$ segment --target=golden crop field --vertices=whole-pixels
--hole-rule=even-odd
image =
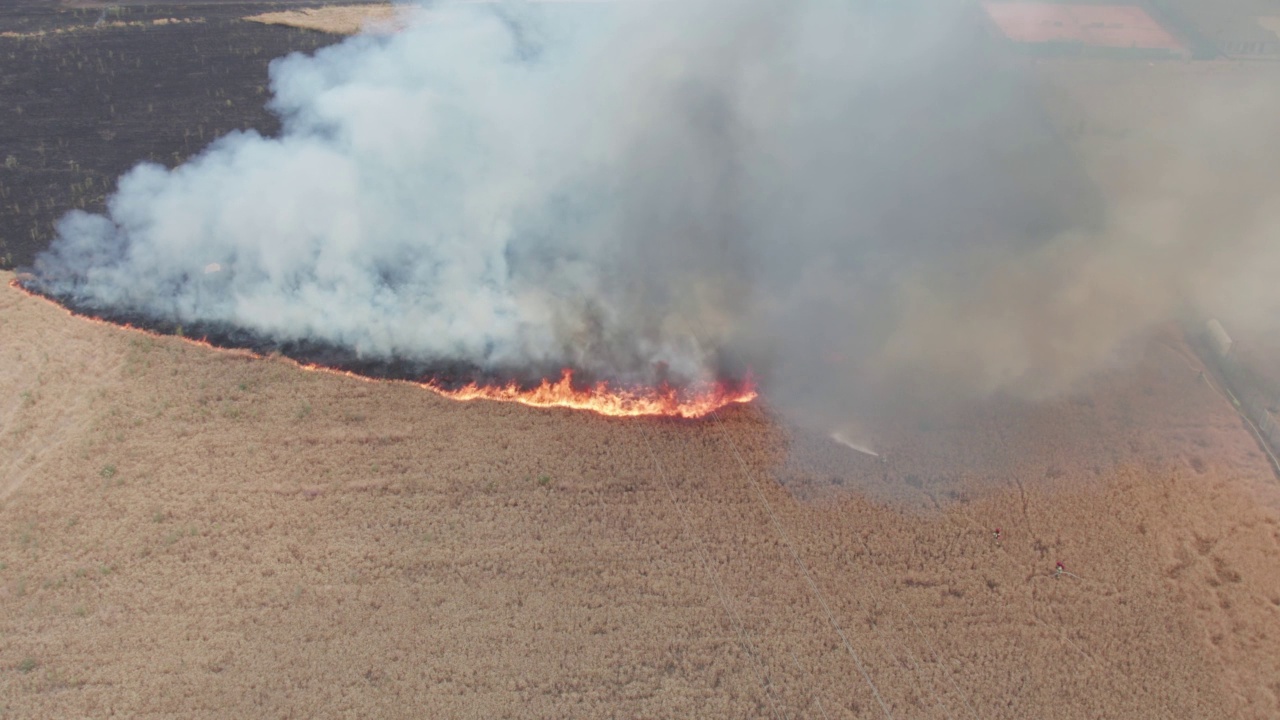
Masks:
[[[1154,340],[1139,366],[1101,378],[1088,392],[1055,405],[970,407],[885,441],[885,462],[799,439],[751,405],[703,421],[627,420],[485,402],[457,403],[408,385],[364,382],[93,323],[6,286],[0,294],[0,529],[0,707],[13,716],[144,715],[533,717],[826,716],[1068,718],[1274,716],[1280,664],[1273,631],[1280,604],[1278,494],[1268,468],[1232,409],[1197,372],[1194,358],[1173,332]]]

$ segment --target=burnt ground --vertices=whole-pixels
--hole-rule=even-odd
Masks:
[[[227,131],[253,129],[268,135],[278,130],[278,120],[263,108],[269,97],[267,67],[271,60],[294,51],[308,52],[341,39],[332,35],[244,21],[243,16],[291,5],[284,3],[207,3],[188,5],[126,5],[108,9],[19,1],[0,4],[0,267],[26,266],[52,240],[54,222],[72,207],[101,212],[118,176],[144,159],[173,167]]]

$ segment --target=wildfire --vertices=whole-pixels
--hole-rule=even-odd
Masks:
[[[511,402],[542,408],[559,407],[590,411],[609,416],[643,416],[652,415],[696,418],[705,416],[729,404],[750,402],[758,396],[749,382],[738,388],[721,382],[695,391],[680,391],[669,386],[630,389],[614,388],[603,382],[586,389],[573,388],[571,371],[563,370],[561,379],[554,383],[544,379],[537,388],[524,389],[512,384],[505,386],[480,386],[472,384],[457,390],[448,390],[427,382],[424,386],[446,397],[461,401],[488,400]]]
[[[450,399],[463,402],[481,400],[516,403],[537,408],[564,408],[593,412],[601,415],[619,417],[660,416],[688,418],[701,418],[731,404],[750,403],[758,394],[749,380],[741,383],[713,383],[691,388],[677,388],[669,386],[624,388],[611,386],[605,381],[585,388],[574,388],[572,370],[565,369],[557,382],[543,379],[537,387],[524,388],[513,382],[506,385],[468,385],[458,389],[448,389],[435,380],[420,381],[374,379],[347,370],[282,358],[303,371],[331,373],[369,382],[392,382],[412,384]],[[24,287],[18,278],[9,283],[11,287],[28,296],[49,302],[76,318],[159,337],[164,335],[134,325],[114,323],[76,312]],[[264,358],[261,354],[243,348],[227,348],[212,344],[208,340],[177,336],[182,341],[208,349],[258,359]]]

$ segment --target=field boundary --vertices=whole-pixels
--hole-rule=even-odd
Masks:
[[[1209,319],[1201,331],[1188,333],[1192,348],[1206,365],[1220,381],[1221,390],[1253,433],[1260,446],[1269,459],[1273,470],[1280,480],[1280,425],[1271,409],[1269,398],[1250,384],[1247,380],[1247,374],[1235,357],[1233,342],[1217,319]]]

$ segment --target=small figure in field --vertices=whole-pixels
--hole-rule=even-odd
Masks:
[[[993,530],[993,537],[997,542],[1001,540],[1002,536],[1002,529],[998,527]]]
[[[1060,561],[1057,561],[1054,576],[1056,578],[1060,577],[1066,572],[1064,564]]]

